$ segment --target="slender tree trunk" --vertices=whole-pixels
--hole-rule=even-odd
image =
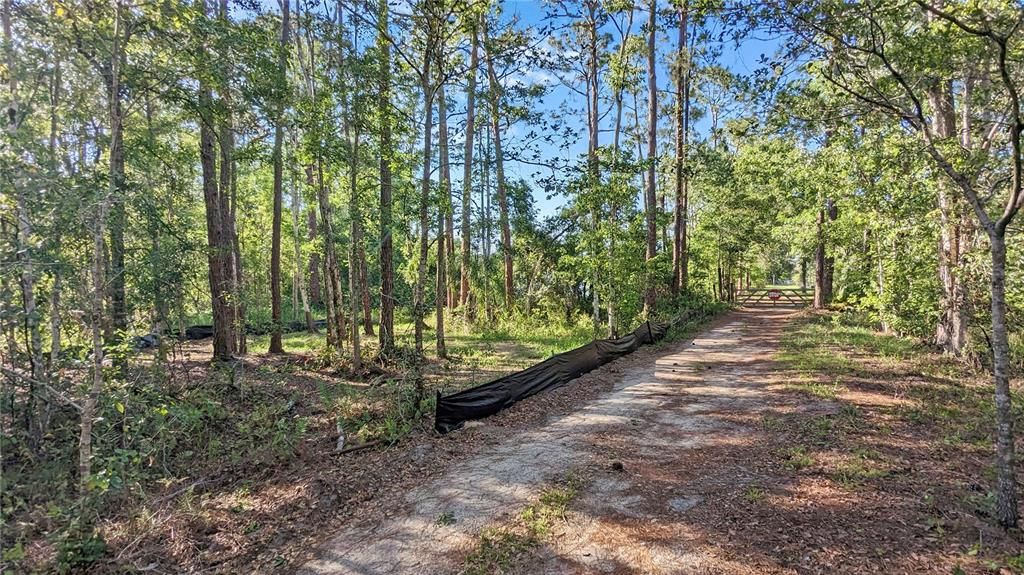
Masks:
[[[428,29],[424,55],[421,82],[424,107],[423,142],[423,160],[421,186],[419,201],[419,242],[416,282],[414,288],[414,317],[415,349],[417,356],[423,356],[424,320],[426,312],[425,293],[427,277],[427,265],[430,223],[429,218],[429,208],[431,185],[430,176],[431,172],[434,89],[431,74],[433,55],[433,32]]]
[[[828,303],[825,286],[826,276],[825,236],[824,232],[826,212],[825,208],[821,207],[818,212],[816,224],[815,270],[815,285],[813,307],[816,309],[824,309]]]
[[[322,287],[321,271],[322,264],[319,249],[316,242],[318,235],[318,222],[315,208],[310,208],[306,214],[308,233],[307,239],[313,249],[309,256],[308,267],[308,291],[310,306],[324,306]],[[308,164],[306,168],[306,184],[315,196],[316,182],[312,164]]]
[[[676,80],[676,123],[675,194],[672,292],[674,296],[687,289],[688,278],[687,243],[688,179],[687,166],[689,121],[690,59],[687,37],[689,22],[689,0],[683,0],[679,13],[678,61],[675,72]]]
[[[587,84],[588,136],[587,171],[591,196],[597,199],[600,176],[599,160],[597,155],[599,144],[599,82],[598,35],[597,12],[600,3],[594,0],[588,0],[585,4],[587,12],[586,28],[588,36],[587,41],[587,70],[586,74]],[[600,299],[598,287],[599,279],[598,275],[600,254],[595,242],[591,241],[587,247],[591,260],[591,295],[593,328],[596,334],[600,327]],[[598,218],[596,208],[591,206],[590,215],[591,230],[596,237]]]
[[[381,284],[380,288],[381,306],[379,338],[381,356],[390,356],[394,350],[394,279],[392,220],[392,183],[391,156],[392,152],[391,125],[391,58],[390,45],[386,36],[389,18],[387,0],[380,0],[378,4],[378,19],[381,30],[378,35],[377,45],[380,52],[379,71],[380,88],[378,101],[380,106],[380,160],[379,169],[380,191],[380,250]]]
[[[364,227],[361,221],[358,231],[358,236],[353,240],[357,243],[358,255],[359,289],[362,306],[362,315],[363,331],[364,335],[371,336],[375,335],[373,326],[372,311],[372,305],[369,287],[369,282],[365,242],[365,238]]]
[[[209,118],[205,117],[201,120],[200,135],[200,151],[203,179],[204,198],[206,206],[208,241],[209,274],[214,326],[213,353],[215,359],[222,361],[230,360],[235,352],[235,332],[234,309],[231,299],[231,247],[229,234],[225,225],[227,205],[218,190],[217,183],[215,149],[215,139]],[[208,87],[201,96],[201,106],[204,114],[209,114],[211,103]]]
[[[482,246],[482,277],[483,299],[485,318],[488,324],[492,324],[495,320],[490,286],[491,280],[490,270],[492,241],[491,228],[491,203],[490,172],[491,162],[490,131],[486,129],[481,129],[486,141],[482,151],[483,160],[481,168],[482,176],[481,196]]]
[[[237,341],[234,349],[239,355],[247,354],[247,334],[245,302],[243,295],[243,280],[242,259],[237,228],[237,201],[234,151],[235,147],[233,98],[231,84],[234,71],[231,63],[227,61],[225,75],[228,79],[223,87],[221,98],[222,104],[227,113],[220,127],[219,143],[220,147],[220,194],[227,207],[225,211],[226,216],[225,229],[229,237],[230,252],[229,275],[231,295]],[[219,0],[219,17],[225,25],[229,24],[227,0]]]
[[[649,11],[647,49],[648,105],[647,158],[649,164],[647,168],[647,187],[645,192],[646,204],[646,253],[648,281],[644,299],[644,314],[649,315],[653,312],[656,301],[656,289],[651,262],[657,255],[656,187],[655,160],[657,156],[657,96],[656,61],[657,0],[649,0]]]
[[[59,116],[58,109],[62,87],[62,75],[61,56],[53,53],[53,76],[51,84],[50,107],[50,125],[49,148],[51,177],[55,179],[59,176],[59,162],[57,149]],[[50,369],[55,369],[58,364],[61,347],[61,317],[60,312],[63,274],[59,261],[52,270],[53,283],[50,301]],[[55,230],[54,252],[60,254],[62,245],[62,230]],[[13,65],[9,64],[8,70],[13,81]]]
[[[618,186],[620,157],[620,141],[622,126],[624,86],[620,84],[615,86],[615,120],[613,134],[613,154],[612,179],[614,184]],[[608,317],[609,337],[618,337],[618,330],[616,308],[615,277],[609,282]],[[610,215],[612,234],[609,238],[608,245],[608,254],[609,262],[615,262],[617,257],[616,250],[616,236],[619,230],[617,202],[613,200],[610,206]],[[618,57],[624,63],[633,20],[634,8],[630,7],[627,26],[620,41]],[[531,275],[530,287],[532,291],[534,275]]]
[[[822,248],[824,252],[823,281],[822,279],[823,300],[826,306],[833,301],[834,283],[834,277],[835,259],[827,248],[827,241],[822,242]],[[833,199],[826,199],[826,206],[825,215],[827,219],[826,225],[829,226],[838,218],[838,207]]]
[[[939,316],[935,338],[936,344],[949,354],[960,355],[966,345],[968,321],[965,308],[966,292],[962,276],[962,261],[964,250],[962,246],[962,204],[956,200],[949,181],[941,178],[937,183],[937,195],[939,214],[938,272],[941,288]],[[952,91],[952,81],[936,81],[926,92],[933,117],[933,130],[936,138],[944,139],[956,137],[956,122]]]
[[[475,103],[476,81],[478,62],[477,22],[474,22],[471,29],[470,64],[466,93],[467,111],[463,178],[462,185],[461,222],[460,301],[460,305],[465,306],[469,303],[471,248],[471,207],[473,151],[475,128],[475,118],[476,114]]]
[[[61,338],[61,318],[60,313],[63,275],[60,269],[58,268],[53,271],[53,286],[51,291],[50,306],[50,356],[49,360],[51,369],[56,369],[59,362],[62,347]],[[59,249],[61,244],[58,242],[55,247]]]
[[[333,224],[333,212],[328,195],[324,179],[322,160],[317,158],[317,194],[320,213],[322,234],[324,242],[326,295],[327,311],[328,345],[340,351],[345,337],[345,317],[339,265],[337,254]]]
[[[441,155],[441,175],[444,195],[440,204],[443,208],[444,220],[444,226],[442,236],[444,240],[443,245],[445,249],[444,267],[445,306],[454,309],[458,304],[457,288],[454,282],[455,276],[454,266],[455,262],[454,247],[454,216],[447,122],[447,102],[443,83],[440,87],[439,126],[439,151]],[[438,67],[440,71],[444,64],[443,59],[439,58]]]
[[[485,23],[483,32],[486,64],[489,83],[490,117],[493,133],[493,139],[496,167],[496,174],[497,198],[499,209],[499,225],[501,229],[503,263],[504,273],[504,298],[506,311],[511,311],[514,305],[513,262],[513,257],[507,189],[505,178],[502,146],[501,113],[500,107],[503,92],[496,75],[494,65],[493,45],[489,42],[487,24]]]
[[[302,195],[295,180],[294,171],[290,171],[292,175],[291,180],[292,217],[295,267],[294,272],[294,288],[298,293],[306,325],[307,331],[316,334],[316,330],[306,291],[306,284],[303,272],[300,227],[300,215],[302,211]]]
[[[104,381],[103,372],[104,351],[103,347],[101,321],[103,303],[104,283],[103,271],[105,224],[110,201],[116,190],[118,182],[111,177],[108,187],[107,194],[96,203],[96,219],[94,223],[92,264],[93,286],[91,301],[91,326],[93,353],[92,381],[86,398],[82,406],[79,442],[79,489],[82,494],[86,493],[88,479],[91,474],[92,440],[91,433]],[[111,54],[112,78],[119,78],[121,13],[122,6],[119,0],[114,6],[113,40]],[[120,89],[119,80],[114,80],[110,87],[111,118],[118,117],[114,110]],[[5,0],[4,19],[5,39],[11,40],[10,19],[10,8],[11,0]],[[15,85],[12,78],[12,94]]]
[[[270,277],[271,287],[271,318],[272,328],[268,353],[283,353],[282,334],[281,275],[281,235],[283,192],[283,171],[284,105],[279,105],[276,111],[273,156],[273,209],[271,265]],[[281,0],[282,19],[281,30],[281,42],[278,66],[282,81],[285,80],[287,63],[287,48],[289,44],[290,23],[289,18],[289,0]]]
[[[115,339],[120,339],[128,326],[128,317],[126,297],[125,264],[125,245],[124,236],[127,217],[125,203],[125,163],[123,141],[123,108],[120,84],[120,78],[113,77],[120,72],[120,66],[111,66],[111,76],[108,80],[112,101],[110,109],[110,123],[109,178],[114,191],[111,200],[109,216],[110,254],[110,269],[111,275],[109,279],[111,300],[111,309]]]
[[[436,319],[436,349],[438,358],[447,358],[444,324],[444,309],[448,294],[447,264],[448,248],[452,240],[447,234],[447,224],[451,210],[451,188],[447,125],[447,106],[444,85],[440,83],[438,90],[439,142],[440,168],[440,200],[438,204],[438,231],[435,315]],[[442,75],[442,59],[438,57],[438,76]]]
[[[359,270],[357,238],[361,237],[361,216],[359,208],[358,187],[358,171],[359,137],[358,120],[356,120],[356,127],[352,141],[351,158],[349,169],[350,183],[350,200],[351,238],[349,249],[349,278],[350,310],[351,314],[350,325],[353,354],[353,369],[358,370],[362,369],[360,331],[361,298],[356,296],[359,285]]]
[[[992,265],[991,286],[991,299],[993,368],[997,422],[996,452],[997,456],[997,503],[996,515],[1000,524],[1007,528],[1016,527],[1018,522],[1017,487],[1015,471],[1014,420],[1011,399],[1008,331],[1005,286],[1006,250],[1005,233],[1005,229],[989,232]]]
[[[207,226],[209,277],[214,329],[213,344],[213,358],[218,361],[230,361],[236,350],[235,327],[235,308],[232,301],[232,238],[228,197],[222,185],[219,189],[216,165],[216,139],[213,122],[213,101],[210,86],[203,81],[200,85],[200,155]],[[199,0],[205,12],[205,0]]]

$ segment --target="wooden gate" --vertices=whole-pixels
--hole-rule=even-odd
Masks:
[[[813,304],[813,291],[800,288],[791,288],[776,287],[772,288],[749,288],[737,290],[735,303],[746,306],[771,305],[782,305],[804,307]]]

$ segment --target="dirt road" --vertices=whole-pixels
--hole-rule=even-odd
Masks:
[[[735,311],[714,323],[694,339],[669,344],[655,354],[624,358],[602,369],[618,375],[614,390],[568,415],[549,420],[539,428],[507,438],[431,482],[405,494],[388,518],[357,524],[331,537],[299,571],[304,574],[342,574],[459,573],[484,528],[506,525],[547,488],[573,473],[584,479],[563,520],[512,570],[525,573],[727,573],[764,572],[755,561],[736,562],[717,554],[700,540],[691,521],[694,513],[721,494],[747,491],[759,478],[758,461],[744,461],[741,446],[758,441],[758,413],[767,410],[805,410],[829,408],[769,390],[777,341],[793,309],[767,309]]]

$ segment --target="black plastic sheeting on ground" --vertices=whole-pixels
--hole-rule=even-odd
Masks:
[[[185,329],[185,339],[190,340],[204,339],[213,336],[213,325],[194,325]],[[307,329],[307,323],[300,321],[293,321],[282,326],[282,331],[287,333],[303,331]],[[262,327],[249,325],[246,330],[246,333],[252,335],[264,335],[270,333],[270,328],[265,326]],[[312,323],[315,329],[324,329],[326,326],[326,320],[316,320]]]
[[[596,340],[583,346],[554,356],[528,368],[481,385],[446,396],[437,395],[435,418],[435,429],[442,434],[461,428],[466,421],[483,418],[497,413],[522,400],[540,392],[556,388],[607,363],[631,353],[640,347],[661,340],[673,324],[691,317],[689,313],[669,323],[645,322],[628,335],[615,339]]]

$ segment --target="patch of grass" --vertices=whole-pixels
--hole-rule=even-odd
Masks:
[[[777,358],[789,369],[813,375],[828,375],[835,376],[857,371],[857,363],[842,351],[871,355],[890,360],[904,360],[920,356],[924,349],[919,344],[908,339],[875,331],[870,325],[862,321],[854,314],[843,313],[815,317],[809,321],[797,324],[794,329],[782,338],[782,351]]]
[[[819,382],[811,381],[800,381],[788,383],[785,387],[792,390],[797,391],[819,398],[827,400],[834,400],[842,393],[846,391],[846,387],[841,384],[839,379],[837,377],[831,385]]]
[[[1009,557],[1006,560],[1007,567],[1008,567],[1018,573],[1024,573],[1024,552],[1023,552],[1015,556]]]
[[[453,525],[456,521],[455,517],[453,513],[449,511],[445,511],[439,515],[435,523],[439,526],[446,526]]]
[[[766,431],[776,432],[785,430],[787,426],[787,423],[785,418],[778,416],[769,414],[763,416],[761,420],[761,426]]]
[[[563,482],[542,492],[537,502],[526,507],[518,516],[516,521],[510,526],[486,529],[481,532],[478,545],[466,558],[463,573],[467,575],[486,575],[505,572],[521,558],[523,554],[538,546],[549,533],[556,520],[563,519],[568,506],[577,495],[583,481],[581,477],[571,473]]]
[[[482,530],[477,548],[467,556],[463,571],[464,575],[489,575],[506,571],[524,553],[536,546],[538,542],[528,534],[519,533],[499,528],[489,528]]]
[[[763,500],[767,495],[767,491],[757,486],[749,486],[744,492],[743,496],[745,500],[751,503],[756,503]]]
[[[784,467],[788,470],[793,471],[798,471],[806,468],[812,466],[815,462],[814,458],[807,451],[806,447],[802,446],[797,446],[783,450],[783,455],[785,459]]]
[[[856,488],[868,481],[889,475],[886,467],[878,465],[877,462],[860,458],[850,461],[844,462],[837,465],[830,471],[829,476],[832,480],[849,489]]]
[[[837,430],[833,418],[826,416],[819,416],[802,419],[798,423],[798,428],[800,433],[806,441],[821,446],[826,446],[830,445],[836,441],[840,432]]]

